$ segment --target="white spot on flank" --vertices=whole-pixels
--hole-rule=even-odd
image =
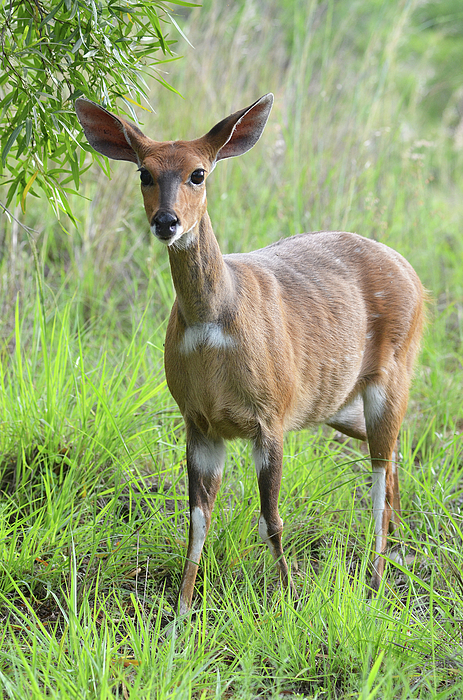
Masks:
[[[363,354],[363,350],[356,354],[346,354],[344,357],[344,362],[347,364],[354,366],[359,366],[359,364],[362,358]]]
[[[202,324],[195,324],[186,328],[183,338],[180,345],[180,351],[186,355],[197,350],[202,345],[217,349],[227,349],[233,347],[235,343],[233,337],[225,333],[219,323],[206,323]]]
[[[375,297],[380,298],[384,297],[384,292],[382,291],[378,291],[380,292],[375,292],[374,295]]]
[[[381,385],[375,384],[371,384],[366,387],[363,395],[364,401],[364,412],[367,425],[373,425],[383,416],[384,406],[386,399],[386,394],[384,389]]]
[[[204,513],[200,507],[193,507],[190,518],[192,533],[192,548],[189,558],[198,564],[200,558],[207,532],[206,519]]]

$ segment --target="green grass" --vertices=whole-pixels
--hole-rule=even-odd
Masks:
[[[442,74],[449,37],[424,27],[426,6],[400,2],[256,2],[249,0],[234,3],[208,2],[181,20],[195,48],[172,66],[169,78],[185,99],[152,85],[155,115],[143,115],[143,129],[155,139],[193,138],[271,89],[277,100],[260,144],[242,158],[219,164],[208,186],[209,212],[223,252],[247,251],[302,230],[346,229],[381,240],[407,256],[430,293],[428,325],[400,441],[403,524],[397,545],[414,560],[404,567],[390,561],[382,594],[372,603],[367,595],[372,537],[368,460],[364,448],[354,441],[340,442],[325,429],[287,436],[280,510],[285,523],[284,544],[300,598],[297,603],[280,590],[271,558],[257,533],[258,495],[250,449],[239,441],[229,444],[226,469],[198,576],[192,614],[181,620],[175,617],[175,600],[185,556],[188,520],[183,423],[165,385],[162,356],[164,332],[173,295],[165,249],[150,237],[133,164],[111,163],[111,182],[94,165],[80,187],[85,198],[72,201],[81,223],[75,230],[64,220],[58,225],[45,201],[31,200],[21,222],[37,231],[38,274],[28,234],[14,222],[0,220],[0,620],[0,698],[247,698],[460,699],[462,695],[463,559],[462,555],[463,451],[463,316],[462,157],[457,142],[457,126],[446,113],[436,120],[436,101],[424,89],[439,59],[437,74]]]

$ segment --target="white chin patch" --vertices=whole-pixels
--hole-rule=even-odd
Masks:
[[[177,224],[175,233],[172,237],[168,239],[164,239],[157,236],[156,229],[154,225],[149,228],[156,238],[162,243],[168,246],[172,245],[172,243],[178,240],[182,236],[183,232],[183,227]]]
[[[188,231],[177,236],[177,233],[175,236],[169,243],[169,248],[171,245],[174,249],[181,250],[185,250],[191,245],[195,238],[194,230],[196,226],[196,222],[195,225],[188,230]]]
[[[175,249],[185,249],[189,247],[195,238],[194,231],[198,223],[197,220],[189,230],[185,232],[182,226],[178,224],[174,235],[168,239],[159,238],[156,233],[156,226],[151,226],[150,229],[154,236],[162,243],[169,247],[173,247]]]

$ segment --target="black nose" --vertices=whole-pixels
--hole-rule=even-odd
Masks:
[[[177,226],[179,223],[177,216],[172,212],[165,210],[159,210],[153,217],[151,224],[155,226],[156,235],[162,239],[170,239],[176,232]]]

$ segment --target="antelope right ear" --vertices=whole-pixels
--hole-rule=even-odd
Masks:
[[[251,149],[259,139],[267,122],[273,104],[274,98],[271,92],[262,97],[250,106],[231,115],[214,126],[204,138],[216,149],[216,161],[226,158],[241,155]]]
[[[112,159],[129,161],[139,164],[137,155],[138,148],[146,137],[135,125],[116,116],[99,105],[84,98],[78,98],[75,103],[76,113],[89,143],[98,152]]]

